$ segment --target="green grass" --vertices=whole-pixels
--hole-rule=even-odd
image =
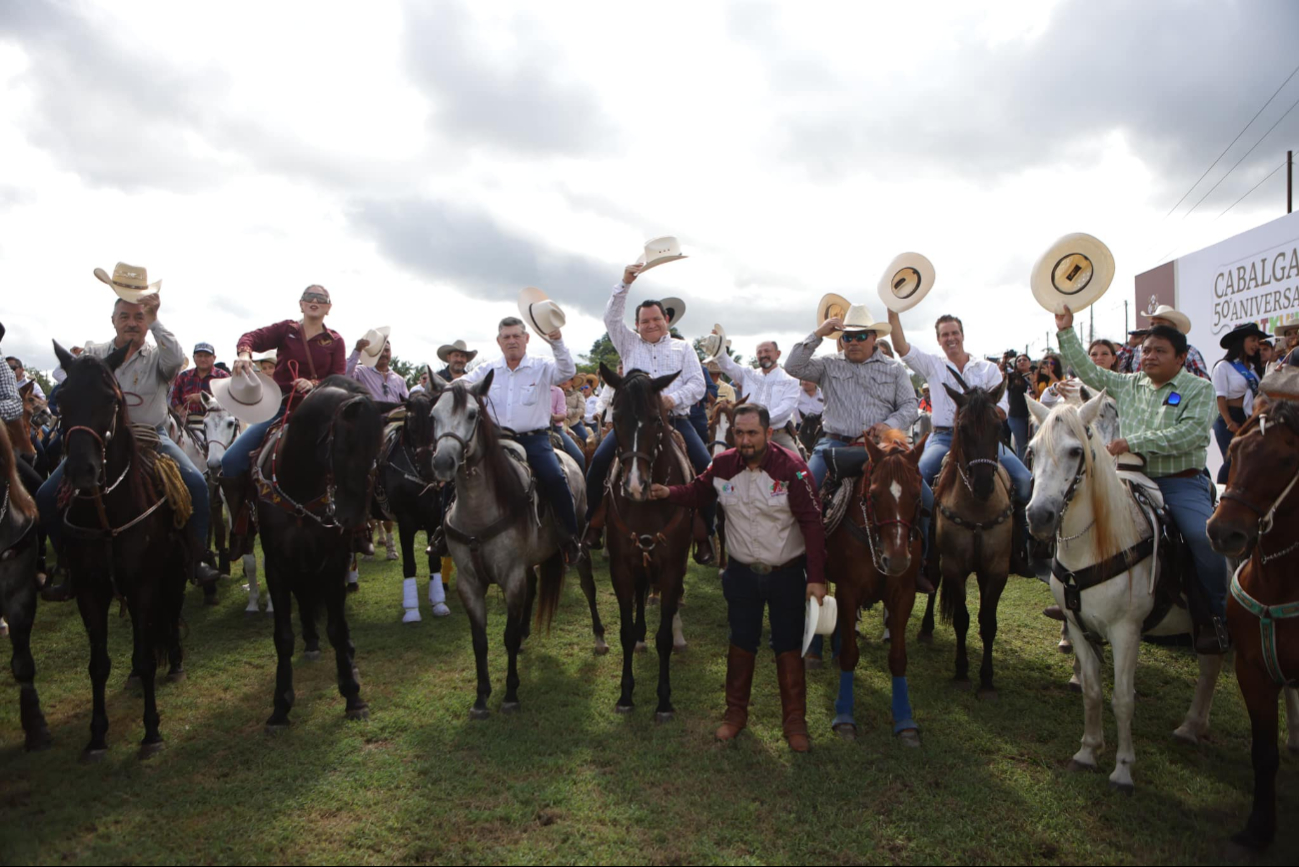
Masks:
[[[56,741],[52,751],[24,754],[15,689],[0,704],[0,862],[349,863],[435,862],[584,863],[1216,863],[1249,810],[1249,723],[1230,670],[1220,680],[1209,742],[1195,748],[1171,739],[1189,703],[1197,666],[1187,651],[1144,645],[1137,680],[1135,796],[1108,790],[1116,734],[1107,704],[1104,774],[1071,774],[1064,769],[1082,734],[1081,698],[1065,690],[1072,659],[1055,652],[1057,626],[1038,614],[1048,595],[1037,581],[1014,577],[1002,601],[997,653],[999,702],[988,704],[950,686],[954,634],[941,624],[933,646],[911,645],[909,683],[924,746],[907,750],[891,736],[886,655],[873,611],[857,674],[858,742],[842,742],[829,729],[838,676],[832,666],[810,676],[808,697],[814,752],[794,757],[780,736],[774,666],[761,654],[749,731],[727,748],[711,739],[722,708],[726,637],[724,604],[715,571],[691,567],[685,620],[689,651],[673,659],[675,722],[653,723],[656,657],[637,657],[637,709],[629,716],[614,715],[621,667],[616,606],[602,563],[596,574],[612,652],[595,658],[581,589],[570,579],[553,633],[534,633],[520,661],[522,714],[496,714],[504,689],[503,604],[493,591],[489,625],[493,718],[481,723],[467,719],[476,686],[468,623],[453,593],[451,617],[412,625],[400,625],[400,564],[363,562],[361,588],[347,603],[370,721],[345,722],[331,657],[296,664],[297,701],[290,731],[267,736],[275,662],[268,616],[245,617],[239,577],[222,586],[220,605],[205,609],[196,590],[186,598],[188,682],[158,689],[166,751],[145,763],[135,758],[143,704],[122,686],[129,667],[129,622],[111,622],[110,755],[101,765],[81,766],[76,759],[88,736],[90,708],[86,639],[74,604],[41,606],[34,643],[40,693]],[[1267,863],[1293,863],[1298,849],[1296,761],[1283,750],[1279,789],[1281,834]]]

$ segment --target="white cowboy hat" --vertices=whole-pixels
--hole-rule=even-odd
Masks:
[[[715,363],[715,359],[730,347],[730,341],[726,336],[724,329],[719,323],[713,326],[715,333],[704,336],[702,347],[706,355],[703,363],[706,365]]]
[[[1140,314],[1148,319],[1155,318],[1164,318],[1174,323],[1174,327],[1180,332],[1185,335],[1189,334],[1192,326],[1188,316],[1166,304],[1161,304],[1153,312],[1144,312]]]
[[[680,320],[683,318],[686,307],[685,303],[682,299],[674,297],[669,297],[659,300],[664,310],[669,327],[679,325]]]
[[[842,318],[846,316],[851,304],[846,298],[835,293],[828,293],[819,300],[816,315],[816,328],[818,328],[828,319],[837,317]],[[835,340],[842,332],[834,332],[829,336]]]
[[[548,334],[563,327],[566,323],[566,317],[562,310],[554,301],[550,300],[544,291],[534,287],[526,287],[519,293],[518,304],[520,316],[529,327],[545,339]]]
[[[387,343],[391,330],[390,326],[369,329],[363,336],[363,339],[369,342],[368,346],[361,350],[359,360],[360,365],[367,367],[374,367],[384,347]]]
[[[111,277],[101,268],[93,269],[94,276],[111,287],[120,298],[132,304],[139,303],[143,297],[160,292],[161,280],[149,284],[147,276],[147,268],[129,265],[118,262]]]
[[[907,252],[896,256],[883,273],[878,284],[878,293],[886,308],[900,313],[910,309],[918,304],[932,288],[935,278],[934,267],[926,257],[918,253]]]
[[[642,255],[637,259],[637,264],[643,264],[642,273],[664,263],[686,258],[681,252],[679,243],[675,237],[665,236],[646,241]]]
[[[268,361],[274,363],[277,361],[277,350],[271,349],[251,359],[255,363],[259,363],[264,361]]]
[[[466,362],[471,361],[478,354],[478,350],[469,350],[465,341],[460,339],[450,344],[441,346],[437,351],[437,355],[440,360],[445,363],[449,363],[448,355],[452,352],[459,352],[464,353],[467,357]]]
[[[1043,253],[1032,269],[1030,279],[1033,295],[1041,306],[1058,315],[1063,314],[1066,304],[1075,315],[1096,301],[1108,290],[1115,272],[1114,258],[1107,246],[1093,236],[1083,233],[1073,233],[1060,238]]]
[[[833,635],[837,622],[837,603],[834,597],[827,595],[820,605],[814,597],[807,599],[807,606],[803,642],[802,655],[806,656],[815,635],[828,636]]]
[[[878,337],[883,337],[891,333],[891,325],[886,322],[878,322],[874,319],[867,306],[863,304],[852,304],[843,318],[843,331],[833,336],[837,339],[845,332],[874,331]]]
[[[1299,320],[1295,320],[1281,325],[1274,329],[1276,337],[1283,337],[1294,331],[1299,330]]]
[[[226,378],[211,380],[212,397],[237,419],[247,424],[256,424],[270,420],[278,410],[282,399],[281,388],[272,378],[259,371],[255,373],[245,372]]]

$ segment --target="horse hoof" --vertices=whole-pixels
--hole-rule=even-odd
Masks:
[[[921,740],[918,731],[914,729],[908,729],[901,732],[897,735],[899,742],[908,747],[917,748],[921,747]]]
[[[303,652],[303,661],[313,662],[319,660],[321,656],[321,651],[317,650],[308,650]]]
[[[361,707],[349,708],[345,711],[345,719],[355,721],[363,721],[369,719],[369,711],[368,706],[362,705]]]
[[[44,729],[35,735],[27,738],[24,747],[27,752],[41,752],[50,749],[53,744],[53,739],[48,729]]]
[[[1067,641],[1061,640],[1057,646],[1057,650],[1062,654],[1068,655],[1073,653],[1073,647],[1071,643]]]
[[[982,701],[997,702],[999,697],[997,692],[994,688],[981,689],[976,692],[976,697]]]
[[[1199,738],[1193,730],[1184,726],[1177,729],[1173,732],[1173,737],[1177,740],[1185,744],[1192,745],[1199,745]]]
[[[82,752],[79,760],[81,764],[94,764],[102,762],[107,756],[108,748],[92,749],[87,748]]]
[[[1131,783],[1117,783],[1113,781],[1109,781],[1110,788],[1122,794],[1130,796],[1135,793],[1135,786]]]
[[[684,643],[680,644],[673,644],[673,652],[677,654],[682,654],[686,653],[688,648],[688,644]]]
[[[634,651],[637,653],[645,653],[647,650],[647,646],[645,642],[640,642],[638,641],[635,646]]]
[[[267,734],[274,734],[278,732],[286,731],[290,726],[292,722],[286,717],[278,720],[274,718],[268,720],[265,724],[264,729]]]
[[[958,678],[953,679],[952,683],[954,688],[960,691],[969,691],[972,687],[971,681],[967,678]]]
[[[251,618],[261,613],[261,611],[258,607],[249,605],[251,606],[244,610],[245,618]]]
[[[210,596],[204,595],[202,604],[205,606],[217,606],[219,599],[214,595]]]
[[[932,644],[934,639],[932,632],[921,631],[917,636],[917,641],[922,644]]]
[[[674,711],[659,711],[655,713],[655,723],[664,723],[671,722],[674,718]]]
[[[138,759],[142,761],[151,758],[164,750],[165,744],[161,741],[143,744],[139,748],[138,755]]]
[[[634,705],[630,704],[626,705],[620,704],[615,704],[615,713],[620,714],[629,714],[634,710]]]
[[[824,663],[821,657],[807,656],[804,660],[804,665],[805,671],[815,671],[823,669]]]
[[[1081,684],[1075,680],[1071,680],[1067,686],[1069,691],[1075,693],[1080,694],[1083,692]]]
[[[502,714],[509,715],[518,713],[521,709],[521,703],[518,701],[503,701],[500,707],[500,711]]]
[[[833,731],[843,740],[849,742],[854,742],[857,738],[857,730],[854,724],[849,723],[845,723],[833,727]]]
[[[1093,764],[1086,764],[1075,759],[1071,759],[1066,767],[1070,772],[1077,773],[1089,773],[1097,771],[1097,766]]]
[[[486,720],[490,717],[490,711],[485,708],[471,708],[469,715],[471,720],[479,721]]]
[[[433,606],[432,612],[435,617],[444,617],[450,615],[451,611],[449,607],[444,603],[435,603]]]
[[[187,672],[183,669],[179,669],[177,670],[168,672],[163,679],[168,683],[179,683],[185,681],[187,678]]]
[[[593,651],[594,655],[601,656],[608,654],[610,649],[607,643],[601,642],[594,646]]]
[[[142,684],[139,675],[131,674],[124,680],[123,688],[127,690],[133,690],[140,689]]]

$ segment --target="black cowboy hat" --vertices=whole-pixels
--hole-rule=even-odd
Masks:
[[[1220,343],[1220,348],[1227,349],[1233,343],[1251,336],[1255,336],[1261,339],[1268,339],[1274,336],[1265,332],[1254,322],[1250,322],[1243,325],[1238,326],[1221,338]]]

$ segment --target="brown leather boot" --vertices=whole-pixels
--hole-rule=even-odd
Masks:
[[[727,662],[727,671],[725,691],[726,707],[723,723],[716,731],[716,739],[724,742],[734,739],[747,726],[748,710],[756,655],[730,644]]]
[[[782,708],[783,730],[790,747],[793,752],[804,753],[811,751],[811,743],[805,719],[806,705],[806,685],[803,663],[799,651],[788,651],[776,657],[777,672]]]

